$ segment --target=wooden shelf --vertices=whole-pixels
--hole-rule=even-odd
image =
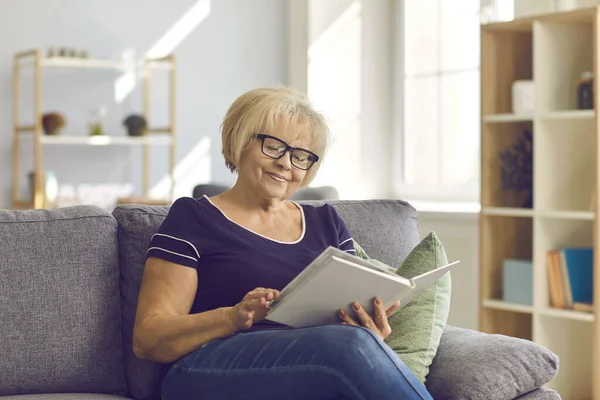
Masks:
[[[172,64],[168,59],[152,60],[143,60],[138,62],[130,63],[121,60],[103,59],[90,59],[67,57],[60,57],[42,57],[40,60],[40,66],[44,68],[66,68],[106,70],[111,70],[119,72],[124,72],[134,70],[152,69],[157,70],[171,70]],[[22,67],[29,67],[34,66],[33,58],[25,58],[18,64]]]
[[[41,143],[47,145],[89,145],[93,146],[114,145],[170,145],[172,140],[171,135],[149,135],[140,137],[118,136],[105,135],[99,136],[65,136],[61,135],[57,136],[47,136],[45,135],[40,138]]]
[[[540,116],[541,119],[548,119],[553,120],[562,119],[566,120],[581,119],[591,119],[595,118],[595,110],[566,110],[564,111],[555,111],[543,113]]]
[[[531,209],[520,208],[504,207],[483,207],[481,211],[484,215],[500,216],[513,217],[533,217],[535,212]]]
[[[135,193],[145,199],[150,192],[151,144],[167,147],[168,163],[168,174],[170,178],[170,193],[164,197],[174,198],[175,170],[177,161],[176,142],[176,57],[172,54],[160,59],[125,62],[121,60],[91,59],[64,57],[43,57],[41,48],[15,53],[13,61],[13,126],[12,201],[15,206],[19,206],[23,171],[20,159],[24,150],[30,150],[33,161],[33,172],[34,180],[32,190],[33,203],[31,208],[44,208],[46,204],[43,179],[45,170],[44,161],[44,153],[49,146],[141,146],[141,193]],[[46,68],[55,69],[73,69],[76,73],[86,69],[101,70],[120,73],[141,71],[141,99],[138,113],[150,121],[150,95],[151,79],[150,69],[167,69],[168,100],[166,104],[168,118],[165,126],[150,128],[145,136],[132,137],[125,134],[115,135],[90,136],[85,134],[49,136],[42,133],[43,108],[42,103],[43,81],[45,74],[41,73]],[[33,125],[28,125],[21,122],[21,113],[20,109],[25,102],[21,97],[21,73],[27,66],[30,73],[26,75],[33,87],[33,97],[29,106],[33,113]],[[82,161],[76,159],[71,168],[78,168]],[[68,162],[63,160],[60,170],[67,168]],[[29,141],[28,146],[21,146],[20,141]],[[58,176],[62,171],[57,171],[54,166],[47,167],[56,171]]]
[[[596,213],[600,191],[600,126],[597,121],[597,110],[579,110],[577,89],[583,72],[589,71],[597,78],[600,73],[600,6],[575,11],[533,16],[508,22],[487,24],[481,26],[481,202],[479,247],[480,313],[479,329],[485,332],[502,334],[529,339],[557,354],[561,360],[557,376],[546,386],[555,390],[565,399],[600,399],[600,319],[591,313],[551,308],[547,255],[550,250],[572,247],[592,247],[596,254],[600,249],[600,221]],[[518,143],[526,130],[532,132],[532,198],[527,191],[506,190],[507,177],[500,172],[505,165],[499,155]],[[533,304],[529,306],[502,302],[504,292],[503,264],[506,259],[531,260],[533,279],[532,289]],[[512,86],[516,80],[530,80],[535,84],[536,112],[531,115],[515,115],[512,103]],[[600,273],[593,276],[593,299],[600,299]],[[514,156],[513,168],[518,169],[524,165],[521,155]],[[600,271],[600,256],[594,258],[594,271]],[[522,207],[532,199],[532,209]],[[600,102],[595,92],[596,109]]]
[[[540,217],[546,218],[563,219],[580,220],[584,220],[593,221],[595,218],[595,213],[592,211],[580,211],[558,210],[547,210],[543,211],[536,211],[535,214]]]
[[[533,307],[531,306],[505,302],[501,300],[489,299],[483,300],[483,307],[490,309],[494,309],[498,310],[509,311],[526,314],[533,314]]]
[[[108,69],[122,71],[126,70],[127,65],[123,61],[117,60],[93,59],[88,59],[64,57],[52,57],[48,58],[42,58],[41,63],[42,67],[52,67],[75,68],[104,69]]]
[[[583,312],[570,310],[559,309],[547,307],[539,311],[540,315],[542,315],[559,318],[570,320],[584,321],[589,322],[593,322],[595,318],[594,314],[590,313]]]
[[[529,121],[533,121],[534,117],[530,115],[505,114],[504,114],[497,114],[493,115],[487,115],[483,116],[483,122],[488,123],[503,123],[516,122]]]
[[[495,124],[497,123],[510,122],[533,121],[533,115],[505,114],[495,114],[490,115],[483,115],[483,122]]]
[[[591,119],[595,118],[595,110],[564,110],[562,111],[551,111],[533,115],[524,115],[507,113],[505,114],[496,114],[484,115],[482,119],[484,123],[501,123],[522,122],[533,121],[537,118],[554,120],[561,119],[567,120],[578,119]]]

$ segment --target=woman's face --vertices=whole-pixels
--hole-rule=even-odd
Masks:
[[[256,193],[267,199],[282,199],[289,198],[300,186],[306,175],[306,171],[293,166],[290,159],[291,151],[287,151],[280,159],[274,159],[264,154],[262,148],[262,140],[254,138],[240,156],[238,171],[239,179],[243,181],[244,185],[253,188]],[[259,133],[275,137],[295,148],[309,149],[310,139],[308,134],[298,126],[292,124],[280,123],[272,130],[264,130]],[[267,146],[270,142],[265,142],[265,151]]]

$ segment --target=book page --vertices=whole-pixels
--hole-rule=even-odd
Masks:
[[[309,279],[301,279],[293,284],[294,289],[286,292],[284,297],[273,306],[266,319],[294,327],[298,327],[340,322],[337,316],[338,310],[344,309],[352,316],[351,303],[357,301],[370,313],[372,313],[372,301],[375,296],[380,296],[386,307],[391,306],[400,293],[410,287],[410,282],[404,278],[357,264],[341,258],[336,255],[327,259],[326,263],[321,264],[308,273]]]
[[[446,273],[454,266],[459,263],[459,261],[455,261],[451,263],[413,278],[411,279],[412,285],[412,289],[398,299],[401,301],[400,307],[395,311],[397,311],[406,305],[417,296],[426,288],[433,284],[433,283],[439,279]]]

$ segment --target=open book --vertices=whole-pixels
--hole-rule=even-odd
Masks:
[[[354,302],[359,302],[372,316],[373,308],[373,297],[378,296],[382,299],[385,310],[400,299],[400,308],[406,305],[426,287],[432,284],[450,270],[459,260],[410,279],[382,270],[365,260],[333,247],[329,247],[283,289],[279,297],[269,304],[270,310],[265,319],[297,328],[330,323],[341,322],[337,316],[340,309],[345,309],[349,315],[355,315],[350,306]]]

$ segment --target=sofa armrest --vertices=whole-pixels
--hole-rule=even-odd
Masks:
[[[444,331],[437,353],[427,377],[426,386],[435,399],[513,399],[540,387],[552,380],[558,370],[558,357],[547,349],[530,341],[502,335],[492,335],[470,330],[447,326]]]

